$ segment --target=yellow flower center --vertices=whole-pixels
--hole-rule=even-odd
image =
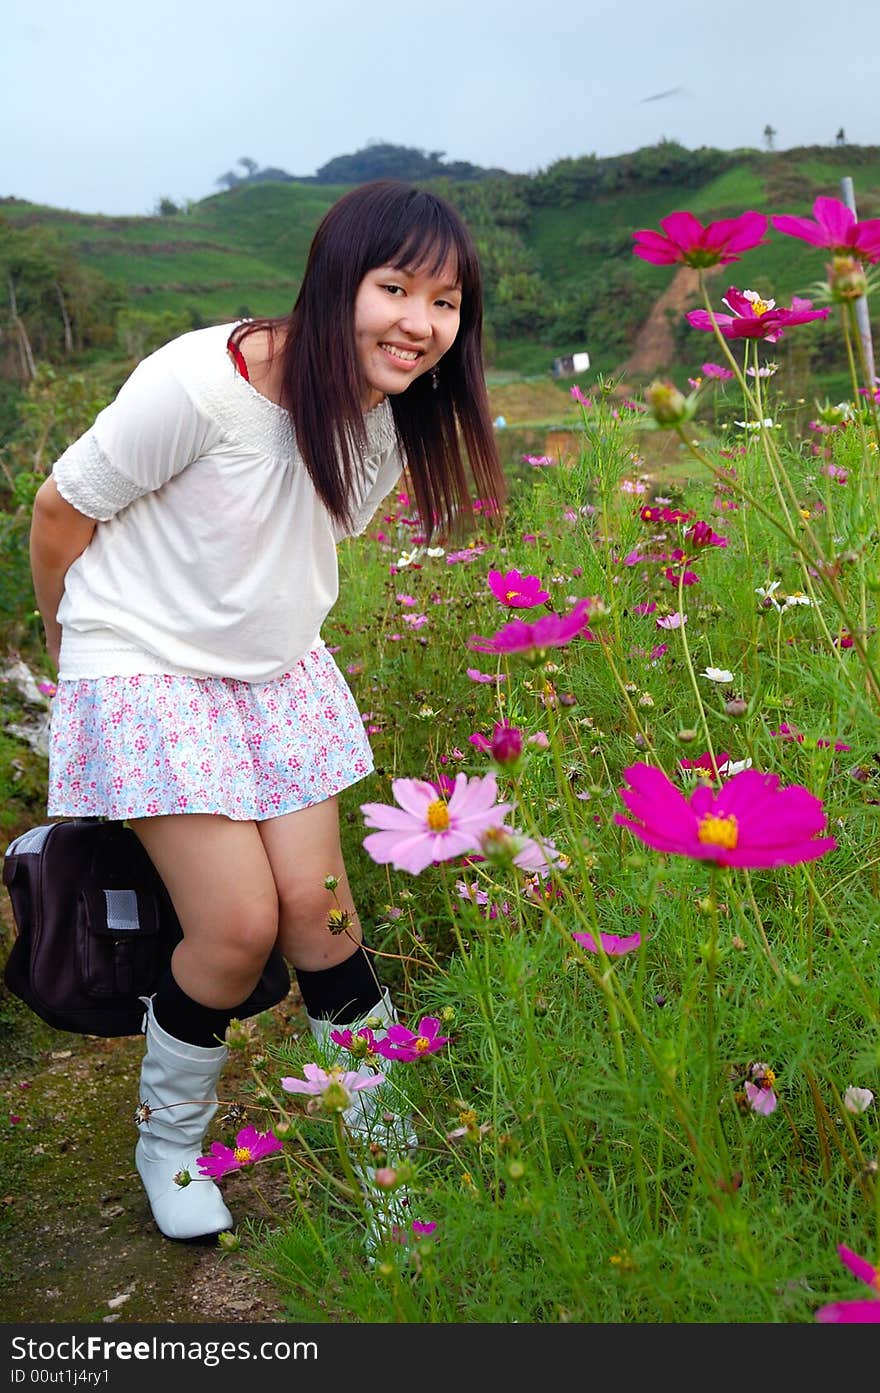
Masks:
[[[738,823],[736,817],[731,815],[721,817],[711,814],[706,814],[701,820],[698,830],[698,839],[701,843],[719,846],[729,850],[735,849],[738,842]]]
[[[752,307],[756,315],[761,316],[768,312],[773,306],[769,303],[761,299],[757,299],[752,302]]]
[[[241,1163],[247,1163],[251,1161],[251,1153],[249,1147],[236,1147],[234,1151],[235,1160]]]
[[[509,604],[517,598],[519,592],[515,590],[508,590],[505,594],[505,598]]]
[[[417,1053],[422,1053],[428,1051],[430,1048],[431,1043],[429,1039],[423,1036],[419,1036],[414,1042],[413,1047]]]
[[[426,811],[427,824],[430,830],[436,832],[448,830],[450,822],[448,808],[445,799],[440,798],[430,803]]]

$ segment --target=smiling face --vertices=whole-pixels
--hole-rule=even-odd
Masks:
[[[462,296],[453,262],[449,261],[438,270],[429,265],[407,270],[386,265],[369,270],[358,287],[354,305],[354,334],[357,357],[365,385],[363,408],[368,411],[389,395],[401,394],[418,377],[434,368],[454,341],[459,327]]]

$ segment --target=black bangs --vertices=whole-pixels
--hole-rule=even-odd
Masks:
[[[436,277],[447,265],[451,264],[455,281],[460,284],[462,277],[462,250],[453,228],[438,218],[408,230],[407,238],[394,254],[384,259],[381,263],[414,273],[424,273]]]
[[[437,275],[451,262],[457,282],[465,289],[479,276],[468,234],[458,221],[452,209],[424,191],[387,184],[375,187],[381,211],[362,272],[387,264],[398,269]]]

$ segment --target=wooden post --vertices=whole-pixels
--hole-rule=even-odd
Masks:
[[[855,303],[856,317],[866,366],[867,378],[866,386],[872,390],[875,385],[875,366],[867,297],[862,295]],[[845,175],[840,182],[842,200],[857,217],[853,181],[851,177]]]

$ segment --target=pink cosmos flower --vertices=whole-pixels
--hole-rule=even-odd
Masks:
[[[615,813],[615,822],[630,829],[642,841],[664,853],[714,861],[726,867],[771,868],[814,860],[837,847],[835,839],[817,835],[824,830],[826,819],[821,800],[799,785],[780,789],[778,776],[746,768],[715,789],[702,782],[686,798],[661,770],[642,762],[622,771],[630,787],[618,790],[632,817]]]
[[[586,396],[580,388],[575,383],[570,389],[570,394],[573,399],[586,408],[591,408],[593,404],[592,399]]]
[[[665,504],[660,506],[652,505],[644,505],[639,511],[639,516],[642,521],[651,522],[676,523],[685,523],[690,521],[696,516],[695,512],[671,508]]]
[[[851,209],[841,201],[832,197],[818,197],[813,204],[814,219],[785,215],[773,216],[772,223],[777,230],[805,241],[817,247],[828,249],[837,254],[850,255],[871,262],[880,261],[880,219],[872,219],[859,222]]]
[[[772,1114],[777,1105],[777,1099],[772,1090],[760,1087],[750,1082],[746,1082],[744,1086],[747,1099],[753,1111],[764,1116]]]
[[[455,790],[455,781],[453,777],[442,772],[436,780],[432,780],[428,781],[436,791],[439,796],[445,798],[449,797]]]
[[[777,730],[771,730],[770,734],[786,741],[791,741],[801,744],[805,742],[805,735],[787,722],[782,722]],[[849,752],[852,748],[847,744],[838,741],[833,744],[834,753]],[[817,748],[830,748],[831,742],[826,738],[817,738],[815,742]]]
[[[430,1235],[435,1231],[437,1226],[436,1221],[425,1223],[415,1220],[411,1225],[413,1233],[418,1237]]]
[[[741,291],[731,286],[723,300],[731,314],[714,314],[714,320],[720,333],[728,339],[747,338],[761,339],[775,344],[782,336],[785,328],[814,320],[828,318],[830,307],[814,310],[810,300],[793,295],[790,309],[777,307],[773,299],[764,300],[754,291]],[[706,310],[698,309],[686,313],[685,318],[696,329],[713,332],[712,319]]]
[[[419,1024],[418,1030],[414,1032],[397,1023],[390,1024],[383,1039],[376,1043],[376,1052],[389,1061],[415,1062],[429,1054],[438,1052],[448,1041],[450,1037],[442,1037],[439,1033],[441,1023],[438,1017],[424,1017]]]
[[[466,674],[469,679],[478,683],[498,685],[506,680],[506,674],[488,674],[474,668],[466,668]]]
[[[514,620],[490,637],[474,635],[468,639],[468,645],[473,651],[496,653],[523,653],[535,658],[548,648],[563,646],[582,633],[588,640],[594,637],[588,627],[591,601],[585,597],[577,601],[573,610],[566,615],[549,614],[530,624],[520,620]]]
[[[705,377],[723,381],[732,379],[734,375],[733,371],[721,365],[711,362],[707,362],[702,365],[702,372]]]
[[[677,611],[669,615],[655,619],[656,627],[663,629],[670,630],[677,629],[687,622],[687,615]]]
[[[519,570],[514,569],[503,573],[494,569],[488,572],[488,585],[493,594],[501,603],[511,607],[519,607],[530,608],[550,600],[549,592],[541,588],[540,578],[534,576],[523,576]]]
[[[731,758],[727,751],[718,754],[716,763],[708,752],[704,753],[692,760],[681,757],[678,762],[682,769],[698,771],[702,776],[710,780],[717,778]]]
[[[234,1149],[215,1141],[210,1148],[210,1154],[197,1158],[197,1166],[202,1175],[216,1180],[230,1172],[251,1164],[283,1149],[283,1143],[270,1131],[262,1133],[252,1126],[248,1126],[238,1132]]]
[[[354,1071],[345,1071],[336,1066],[326,1071],[315,1063],[308,1063],[303,1066],[304,1080],[294,1077],[281,1078],[281,1086],[285,1091],[298,1094],[306,1094],[321,1098],[324,1104],[331,1112],[344,1111],[351,1103],[353,1094],[365,1089],[379,1087],[385,1080],[385,1075],[380,1072],[366,1076]]]
[[[487,917],[491,920],[498,919],[499,913],[507,917],[511,915],[511,906],[509,901],[505,899],[496,907],[487,892],[483,890],[475,883],[459,880],[456,884],[456,890],[459,897],[477,906],[488,910]]]
[[[497,803],[497,780],[494,772],[472,778],[461,772],[456,775],[454,789],[448,798],[439,795],[436,787],[426,780],[398,778],[392,781],[392,792],[400,807],[375,803],[361,804],[366,826],[381,829],[365,837],[363,845],[374,861],[416,874],[435,862],[442,862],[478,849],[481,835],[490,828],[498,828],[512,807],[511,803]]]
[[[355,1033],[349,1028],[330,1031],[330,1040],[352,1053],[362,1054],[368,1052],[375,1052],[376,1041],[372,1029],[368,1027],[361,1027]]]
[[[525,453],[522,457],[524,461],[528,463],[533,467],[548,467],[553,465],[557,462],[550,456],[537,456]]]
[[[677,211],[660,220],[663,234],[645,228],[632,233],[634,239],[633,254],[656,265],[684,264],[697,268],[729,263],[740,259],[742,253],[763,243],[768,220],[765,215],[750,210],[734,218],[718,220],[704,225],[689,211]]]
[[[684,539],[693,547],[699,547],[710,545],[725,549],[729,543],[727,538],[715,533],[709,524],[699,519],[685,532]]]
[[[603,933],[599,935],[602,947],[608,956],[621,956],[638,948],[641,943],[641,934],[637,932],[632,935],[624,937]],[[594,936],[587,932],[573,932],[571,936],[589,952],[598,953],[598,947]]]
[[[848,1300],[826,1304],[816,1311],[815,1320],[820,1323],[880,1323],[880,1270],[869,1262],[844,1245],[838,1245],[837,1251],[843,1264],[860,1280],[870,1288],[872,1295],[869,1299]]]
[[[667,567],[664,571],[665,579],[673,586],[677,588],[680,580],[683,586],[690,586],[699,583],[699,578],[696,573],[686,568],[680,571],[673,567]]]

